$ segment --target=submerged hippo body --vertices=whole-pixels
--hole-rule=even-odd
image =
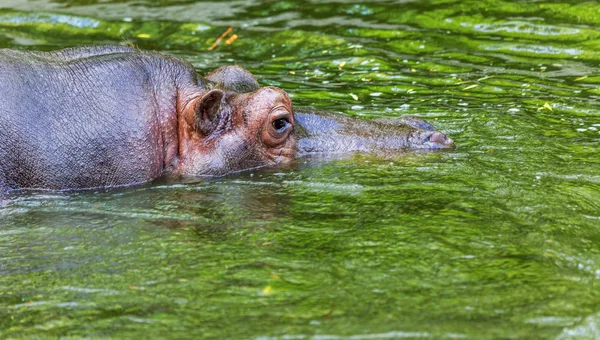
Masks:
[[[123,186],[146,182],[165,174],[176,176],[222,175],[230,172],[288,162],[298,155],[367,152],[413,148],[438,149],[452,146],[452,141],[418,118],[395,120],[359,120],[340,115],[308,113],[297,113],[299,125],[292,112],[291,101],[284,91],[271,87],[262,88],[250,73],[236,66],[222,67],[200,79],[190,64],[177,58],[120,46],[99,46],[67,49],[50,53],[0,50],[0,200],[7,191],[25,188],[57,190]]]
[[[147,182],[167,172],[176,176],[218,175],[238,170],[290,161],[296,150],[291,103],[288,96],[280,89],[268,87],[245,93],[236,93],[208,88],[209,81],[199,80],[192,66],[181,59],[119,46],[101,46],[69,49],[47,53],[35,53],[0,49],[0,195],[11,189],[30,188],[55,190],[121,186]]]

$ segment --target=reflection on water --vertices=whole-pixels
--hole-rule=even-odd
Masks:
[[[595,288],[600,275],[600,203],[598,86],[598,5],[592,2],[375,1],[359,3],[339,1],[128,2],[118,1],[23,1],[0,2],[0,47],[44,50],[90,43],[119,43],[125,41],[188,59],[203,74],[223,64],[239,64],[251,70],[263,85],[283,86],[293,98],[295,106],[338,111],[351,116],[390,117],[412,114],[422,116],[453,138],[458,148],[447,152],[405,154],[384,159],[358,155],[333,160],[303,159],[288,167],[256,170],[218,178],[175,183],[166,180],[127,189],[65,193],[16,193],[0,215],[0,337],[131,337],[152,334],[163,337],[252,338],[498,338],[598,338],[600,296]],[[231,24],[239,39],[208,52],[207,48]]]

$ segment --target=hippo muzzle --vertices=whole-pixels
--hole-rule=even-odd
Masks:
[[[340,154],[356,152],[378,154],[384,155],[393,152],[405,151],[410,149],[429,150],[449,149],[454,147],[454,142],[446,135],[436,130],[428,123],[417,117],[405,117],[397,119],[357,119],[338,114],[324,113],[307,113],[295,112],[295,118],[298,124],[297,130],[298,140],[298,157],[314,154]]]

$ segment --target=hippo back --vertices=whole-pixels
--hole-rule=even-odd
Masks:
[[[0,173],[0,188],[33,188],[62,189],[116,186],[146,181],[159,175],[163,166],[161,133],[156,113],[155,84],[145,66],[131,49],[124,48],[115,54],[113,50],[97,56],[92,50],[45,53],[31,53],[8,50],[0,50]]]

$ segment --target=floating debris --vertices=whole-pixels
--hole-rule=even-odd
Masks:
[[[468,86],[464,88],[463,87],[463,91],[464,91],[475,88],[479,86],[478,84],[474,84],[469,86]]]
[[[225,45],[231,45],[236,39],[237,41],[238,36],[237,34],[233,34],[230,38],[227,39],[225,43],[227,44]]]
[[[219,36],[213,44],[213,45],[208,48],[209,51],[211,51],[215,49],[220,43],[222,39],[223,39],[227,36],[233,31],[234,27],[235,26],[230,26],[224,33]]]
[[[551,106],[547,101],[545,104],[537,109],[537,111],[540,111],[545,109],[546,110],[553,111],[552,107]]]

